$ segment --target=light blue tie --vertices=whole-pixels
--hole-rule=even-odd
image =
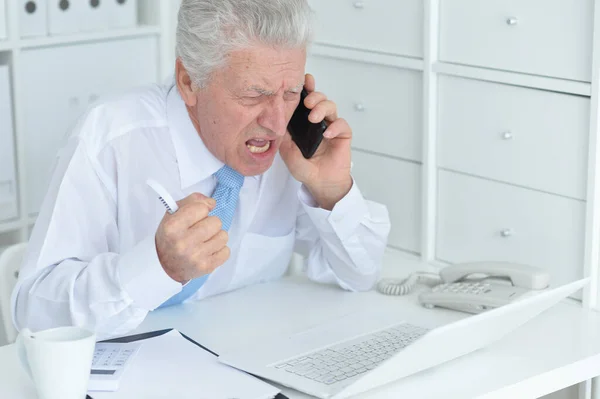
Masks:
[[[225,165],[215,173],[217,184],[213,196],[216,202],[216,207],[208,214],[211,216],[216,216],[220,218],[222,223],[222,229],[228,231],[232,222],[239,197],[239,193],[244,181],[244,176],[240,174],[228,166]],[[209,275],[205,275],[192,280],[185,285],[181,292],[170,298],[158,307],[161,308],[179,304],[194,294],[204,283]]]

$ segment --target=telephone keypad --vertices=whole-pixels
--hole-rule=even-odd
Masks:
[[[441,293],[457,293],[472,294],[477,295],[484,294],[490,291],[491,287],[489,283],[475,282],[462,283],[455,283],[441,284],[433,288],[432,292]]]

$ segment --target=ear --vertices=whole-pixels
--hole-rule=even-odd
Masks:
[[[191,78],[183,63],[180,58],[177,58],[176,63],[176,83],[180,94],[187,106],[194,107],[197,101],[196,92],[196,87]]]

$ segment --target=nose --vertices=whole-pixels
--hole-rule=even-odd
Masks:
[[[278,136],[282,136],[287,132],[287,127],[285,113],[285,103],[284,99],[278,96],[274,96],[267,106],[259,116],[258,121],[259,125],[273,132]]]

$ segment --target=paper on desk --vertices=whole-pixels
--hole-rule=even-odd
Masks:
[[[176,329],[159,336],[145,340],[139,352],[125,371],[121,379],[119,390],[115,392],[91,392],[90,395],[95,399],[130,399],[134,398],[155,399],[232,399],[271,399],[279,393],[278,389],[250,375],[220,363],[217,357],[188,341]]]

